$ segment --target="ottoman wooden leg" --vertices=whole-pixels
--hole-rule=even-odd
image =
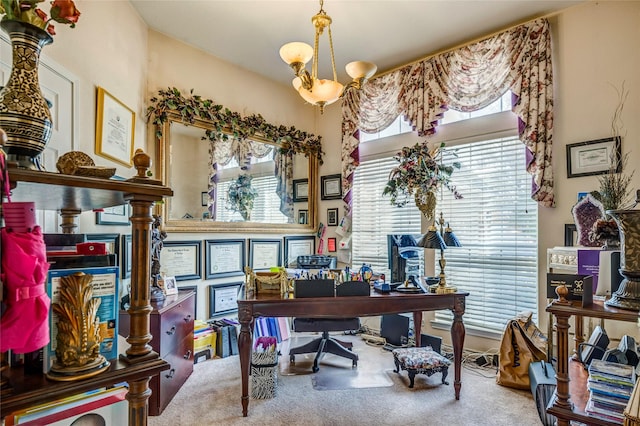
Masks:
[[[414,386],[414,379],[417,371],[410,369],[406,371],[408,371],[409,382],[410,380],[409,388],[413,388]]]
[[[450,384],[446,380],[446,378],[448,374],[448,367],[447,369],[446,367],[442,369],[442,383],[446,385]]]

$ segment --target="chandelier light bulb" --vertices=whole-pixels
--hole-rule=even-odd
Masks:
[[[362,78],[368,79],[374,75],[377,70],[377,66],[371,62],[363,61],[355,61],[347,64],[345,67],[347,74],[354,80]]]
[[[301,42],[291,42],[286,44],[281,47],[279,52],[281,57],[283,61],[290,65],[290,64],[298,62],[305,64],[311,60],[313,56],[313,48],[309,45],[305,43]]]
[[[315,80],[313,86],[312,91],[315,95],[317,97],[326,103],[327,105],[333,103],[338,100],[343,90],[343,85],[337,81],[325,79],[321,79],[319,80]]]

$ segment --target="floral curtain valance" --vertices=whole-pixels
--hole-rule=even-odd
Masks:
[[[232,138],[225,141],[209,142],[213,151],[214,161],[221,165],[227,166],[234,158],[242,169],[248,168],[252,158],[262,158],[272,153],[273,147],[263,143],[245,139],[236,138]]]
[[[342,110],[343,130],[342,164],[344,201],[350,208],[353,174],[358,164],[359,129],[369,133],[383,130],[401,114],[405,117],[420,136],[428,136],[434,133],[439,119],[448,107],[463,111],[474,111],[489,105],[510,88],[514,96],[512,111],[518,116],[520,139],[527,148],[527,170],[532,176],[532,198],[544,206],[554,206],[553,182],[551,158],[553,112],[550,28],[547,20],[541,19],[516,27],[484,40],[409,65],[373,80],[360,92],[351,89],[344,98]]]

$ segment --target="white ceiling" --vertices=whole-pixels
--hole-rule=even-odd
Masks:
[[[344,65],[355,60],[364,60],[376,63],[379,72],[386,71],[441,50],[453,47],[531,19],[581,3],[586,0],[502,0],[498,1],[478,0],[386,0],[325,0],[323,9],[333,20],[332,31],[338,79],[345,84],[349,79],[344,70]],[[280,46],[291,41],[303,41],[312,45],[314,31],[310,18],[320,10],[319,0],[287,0],[279,1],[255,0],[130,0],[146,23],[153,29],[206,51],[219,58],[287,85],[291,83],[294,74],[279,56]],[[332,78],[326,34],[320,40],[319,78]]]

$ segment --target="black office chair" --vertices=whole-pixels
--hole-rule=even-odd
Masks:
[[[295,318],[293,322],[293,329],[297,332],[322,332],[322,336],[306,344],[290,349],[289,354],[291,363],[295,363],[295,355],[299,354],[316,353],[313,365],[312,370],[315,374],[319,369],[318,363],[324,353],[329,353],[344,357],[352,360],[352,368],[357,367],[358,355],[352,351],[352,343],[338,340],[329,335],[330,332],[356,330],[360,329],[360,320],[356,317],[349,318]],[[335,292],[337,297],[365,295],[370,295],[370,288],[368,284],[363,282],[352,281],[341,284],[336,287]],[[299,292],[295,297],[322,297],[322,294],[319,295],[312,292]],[[309,284],[314,287],[314,282]],[[323,296],[330,296],[326,294]]]

